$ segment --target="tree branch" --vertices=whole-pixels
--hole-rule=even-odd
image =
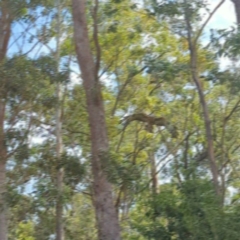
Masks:
[[[239,99],[229,114],[225,117],[224,121],[227,122],[236,110],[239,106],[240,102],[240,99]]]
[[[215,13],[225,1],[226,0],[222,0],[214,9],[209,15],[205,22],[203,24],[198,32],[196,37],[194,41],[194,45],[196,45],[197,42],[204,29]]]

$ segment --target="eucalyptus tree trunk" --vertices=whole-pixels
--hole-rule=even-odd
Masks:
[[[62,201],[63,189],[63,185],[64,171],[62,167],[57,169],[57,175],[56,183],[57,187],[57,191],[56,212],[56,240],[64,240],[64,236],[63,213],[63,205]],[[56,95],[57,99],[56,114],[56,156],[59,162],[61,161],[62,151],[63,153],[62,132],[62,94],[61,85],[58,81],[56,84]],[[55,56],[56,66],[56,71],[57,75],[59,73],[60,55],[60,49],[61,27],[61,0],[56,0],[57,17],[56,30],[57,34],[56,39],[56,52]]]
[[[240,25],[240,0],[232,0],[232,1],[234,4],[235,12],[236,14],[237,24]]]
[[[5,104],[3,99],[0,99],[0,240],[7,240],[7,206],[5,197],[6,191],[6,167],[7,155],[7,151],[6,147],[4,143],[5,134],[4,133],[4,128],[5,108]]]
[[[189,7],[188,8],[189,4],[188,0],[185,0],[185,10],[184,15],[186,23],[187,38],[189,47],[190,57],[190,69],[193,81],[195,83],[197,90],[200,102],[203,112],[203,120],[204,120],[206,136],[207,146],[208,157],[210,165],[210,169],[212,174],[213,180],[213,184],[217,195],[220,196],[220,191],[218,179],[219,175],[214,152],[214,143],[212,133],[212,129],[210,117],[208,108],[204,93],[204,90],[202,86],[201,82],[199,78],[198,65],[198,61],[197,42],[199,35],[203,29],[205,25],[205,23],[204,23],[202,28],[199,32],[197,37],[195,39],[192,35],[193,31],[192,32],[191,17],[191,11]],[[216,9],[225,1],[223,0],[222,0],[215,9],[212,13],[213,14]]]
[[[100,49],[97,43],[97,29],[96,14],[94,23],[95,31],[94,38],[95,46],[97,49],[98,55],[96,58],[96,64],[94,62],[90,47],[85,10],[85,0],[72,0],[74,30],[74,34],[77,57],[81,72],[86,95],[87,109],[89,118],[91,142],[91,158],[93,178],[93,191],[94,195],[93,200],[95,209],[98,231],[98,236],[99,240],[120,240],[120,230],[117,213],[113,202],[112,189],[111,185],[108,181],[106,174],[103,168],[108,159],[108,151],[109,149],[103,101],[101,91],[101,86],[98,79],[98,72],[100,57],[99,53]],[[97,0],[95,3],[98,4]]]
[[[156,196],[157,193],[159,193],[159,189],[157,188],[159,188],[158,177],[157,167],[156,163],[155,154],[153,150],[152,150],[148,152],[148,157],[150,162],[151,172],[151,185],[153,197]]]
[[[190,56],[191,54],[190,60],[191,70],[193,81],[195,82],[203,112],[203,116],[205,127],[207,144],[208,158],[210,163],[210,167],[213,179],[214,188],[217,195],[220,196],[220,192],[218,178],[219,177],[218,170],[215,158],[214,149],[214,143],[212,134],[212,130],[211,121],[210,119],[208,107],[205,98],[202,86],[199,79],[197,69],[197,51],[195,47],[196,46],[191,46],[190,49]]]
[[[6,191],[6,171],[7,153],[7,149],[5,143],[4,121],[5,119],[5,112],[6,104],[3,95],[5,94],[1,92],[3,90],[0,90],[0,236],[0,240],[7,240],[7,206],[5,197]],[[0,6],[0,65],[3,64],[4,60],[6,56],[8,45],[11,33],[11,26],[12,20],[10,14],[8,10],[7,1],[1,1]]]

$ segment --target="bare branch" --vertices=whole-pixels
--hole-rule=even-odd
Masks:
[[[209,15],[205,22],[203,24],[198,32],[196,37],[194,41],[194,45],[196,45],[197,42],[204,29],[215,13],[225,1],[226,0],[222,0],[214,9]]]
[[[130,122],[134,121],[138,121],[146,123],[146,128],[145,128],[148,132],[152,132],[153,130],[153,126],[164,126],[171,134],[173,138],[177,138],[178,136],[178,132],[176,126],[171,125],[164,117],[156,117],[144,114],[145,113],[135,113],[137,114],[130,115],[124,118],[125,124],[126,127]]]
[[[229,114],[225,117],[224,121],[227,122],[233,114],[237,109],[238,108],[240,103],[240,99],[239,99]]]

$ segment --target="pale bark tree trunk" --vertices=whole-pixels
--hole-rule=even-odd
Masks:
[[[87,108],[89,119],[91,138],[91,151],[92,155],[91,158],[93,178],[93,182],[94,204],[98,229],[99,240],[120,240],[120,228],[116,211],[114,207],[111,184],[108,182],[106,174],[104,170],[103,162],[107,161],[108,150],[109,150],[104,108],[103,103],[100,84],[97,76],[98,72],[97,71],[99,64],[98,62],[95,66],[90,48],[90,42],[89,42],[87,25],[85,11],[85,0],[72,0],[74,30],[74,34],[77,56],[82,75],[83,83],[86,95]]]
[[[63,189],[63,185],[64,171],[62,167],[60,167],[57,171],[57,191],[56,212],[56,240],[64,240],[64,235],[63,214],[63,205],[62,201]],[[57,99],[56,114],[56,156],[59,162],[61,161],[61,157],[63,152],[62,133],[62,92],[61,85],[58,81],[56,84],[56,95]],[[56,0],[57,18],[57,23],[56,30],[57,34],[56,39],[56,53],[55,57],[56,65],[56,73],[60,72],[59,71],[60,57],[60,49],[61,27],[61,0]]]
[[[235,11],[236,15],[237,24],[240,25],[240,0],[232,0],[232,1],[234,4]]]
[[[5,199],[6,190],[5,186],[6,174],[6,166],[5,162],[1,160],[0,165],[0,240],[6,240],[7,238],[7,209]]]
[[[150,163],[151,169],[151,185],[153,197],[154,195],[155,197],[158,192],[159,194],[159,190],[158,177],[157,168],[156,164],[155,155],[154,151],[149,151],[148,155]]]
[[[63,185],[64,171],[62,167],[57,170],[57,193],[56,212],[56,240],[64,240],[64,234],[63,215],[63,205],[62,201],[63,189]],[[56,112],[56,155],[59,163],[61,160],[61,156],[63,151],[62,138],[62,131],[61,112],[62,114],[61,108],[58,103],[58,108]],[[59,92],[61,91],[59,85],[57,88],[58,98],[58,102],[60,102],[60,96]]]
[[[7,154],[6,147],[4,141],[5,136],[4,135],[4,126],[5,108],[5,104],[3,100],[0,100],[0,240],[7,240],[7,206],[5,197],[6,191],[6,166]]]
[[[63,189],[63,185],[64,171],[62,167],[57,170],[57,192],[56,211],[56,240],[64,240],[64,234],[63,215],[63,205],[62,201]],[[61,161],[62,151],[63,153],[62,136],[62,131],[61,112],[62,114],[61,108],[58,103],[58,108],[56,112],[56,155],[59,163]],[[58,101],[59,103],[60,96],[59,92],[61,91],[59,85],[57,88],[58,97]]]
[[[196,44],[196,40],[193,39],[192,34],[192,29],[190,17],[190,10],[188,7],[188,3],[189,2],[185,1],[186,6],[185,9],[185,17],[187,28],[187,34],[190,56],[190,67],[192,78],[196,86],[198,93],[200,102],[203,112],[203,117],[205,126],[207,145],[208,154],[208,158],[210,163],[210,167],[213,179],[213,182],[216,194],[220,197],[220,191],[218,179],[218,170],[215,158],[214,151],[214,143],[213,139],[212,134],[211,120],[210,120],[208,107],[205,99],[204,90],[201,83],[199,78],[198,65],[198,60]]]
[[[212,135],[212,131],[211,122],[207,105],[202,87],[200,80],[198,76],[197,65],[197,58],[196,49],[192,48],[194,49],[189,50],[191,51],[191,67],[192,77],[196,85],[199,96],[201,107],[202,105],[204,121],[206,133],[207,144],[208,154],[208,158],[210,162],[210,166],[212,174],[215,190],[217,195],[220,195],[220,192],[218,180],[218,170],[215,158],[214,149],[214,143]]]
[[[5,143],[4,123],[5,117],[5,100],[0,92],[0,240],[7,240],[7,206],[5,197],[6,191],[6,167],[7,155],[7,151]],[[6,56],[9,41],[11,32],[11,24],[12,20],[8,10],[6,1],[2,1],[0,7],[0,64],[2,64]]]

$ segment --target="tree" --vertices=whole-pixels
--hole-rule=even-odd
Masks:
[[[91,151],[92,171],[94,180],[93,181],[93,191],[94,195],[93,198],[99,234],[99,239],[104,240],[120,240],[120,231],[117,214],[113,202],[113,198],[111,185],[108,180],[104,168],[108,163],[108,153],[109,149],[103,102],[101,91],[101,86],[98,77],[98,72],[100,64],[100,48],[98,40],[97,17],[98,0],[95,4],[94,17],[94,35],[95,45],[97,53],[96,58],[96,63],[94,63],[92,54],[91,53],[90,44],[88,34],[85,10],[85,0],[73,0],[72,3],[73,13],[74,33],[76,52],[82,76],[84,89],[86,94],[87,109],[89,117],[90,130],[91,134]]]
[[[6,240],[7,238],[7,229],[6,208],[6,204],[4,198],[5,193],[6,191],[5,186],[6,182],[6,168],[7,154],[7,150],[5,144],[4,122],[5,118],[5,110],[6,106],[5,104],[5,100],[2,95],[1,97],[0,95],[0,206],[1,204],[0,213],[0,239],[2,240]],[[10,38],[11,30],[12,18],[13,16],[11,15],[9,6],[7,1],[2,1],[1,4],[1,9],[0,32],[0,64],[2,65],[4,60],[6,56],[8,46]]]
[[[212,129],[211,122],[207,105],[205,98],[203,89],[199,78],[198,61],[197,43],[198,39],[202,32],[205,26],[208,22],[217,9],[224,3],[224,0],[220,2],[207,19],[203,24],[199,31],[196,35],[196,37],[193,37],[193,28],[191,24],[192,18],[194,14],[194,10],[192,10],[191,4],[186,0],[184,3],[184,15],[186,23],[186,27],[188,44],[189,48],[190,56],[190,66],[192,78],[196,85],[198,91],[200,103],[202,107],[206,132],[208,155],[209,160],[216,194],[220,196],[220,192],[218,180],[218,169],[217,164],[215,158],[214,149],[214,145],[212,133]]]
[[[62,167],[61,166],[58,170],[57,175],[56,184],[58,191],[58,193],[56,205],[56,240],[63,240],[64,238],[63,212],[63,200],[62,202],[63,194],[63,187],[64,171]],[[62,97],[62,86],[59,80],[58,80],[56,84],[56,96],[57,100],[56,113],[56,155],[60,163],[61,159],[61,156],[63,153],[62,126],[62,117],[63,113],[62,108],[63,108]],[[56,67],[56,71],[57,75],[59,73],[60,57],[60,47],[61,29],[61,25],[62,23],[61,18],[62,2],[59,0],[57,2],[56,0],[57,18],[56,34],[57,32],[56,39],[56,51],[55,55]]]
[[[4,127],[3,131],[7,154],[4,202],[7,210],[9,240],[22,239],[46,240],[61,237],[64,228],[64,239],[121,239],[160,239],[164,240],[181,239],[205,239],[234,240],[239,238],[239,177],[240,131],[239,68],[235,61],[239,53],[239,33],[234,29],[213,29],[210,34],[211,40],[206,45],[209,35],[205,26],[223,1],[219,1],[216,9],[211,11],[207,8],[210,1],[196,0],[161,1],[143,0],[140,5],[137,1],[120,0],[96,1],[93,7],[93,1],[73,0],[73,7],[67,1],[10,0],[5,2],[14,16],[10,44],[16,51],[15,55],[8,51],[0,67],[1,83],[1,98],[5,104]],[[232,64],[226,70],[219,67],[219,55],[231,58]],[[75,43],[81,75],[77,70],[72,37],[73,23],[75,27]],[[15,28],[20,25],[24,28],[20,38]],[[215,196],[217,191],[221,191],[221,196]],[[70,14],[70,5],[73,9],[73,15]],[[202,21],[205,16],[207,21]]]

